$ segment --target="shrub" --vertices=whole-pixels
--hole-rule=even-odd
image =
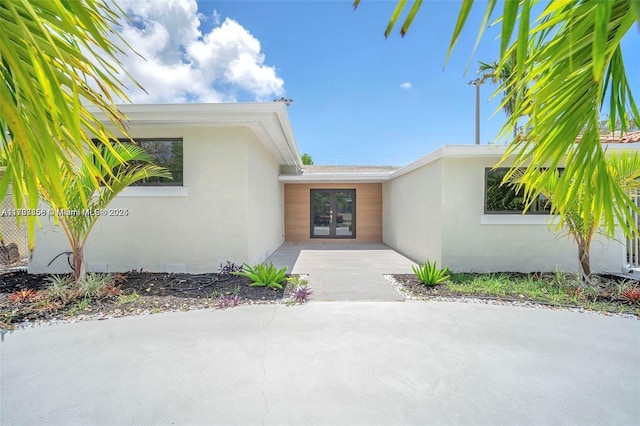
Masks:
[[[437,263],[435,260],[432,264],[429,260],[426,260],[424,264],[416,266],[411,266],[416,276],[423,284],[428,285],[435,285],[441,283],[450,278],[448,266],[441,269],[437,268]]]
[[[108,288],[112,286],[112,276],[109,274],[103,276],[95,273],[88,273],[84,279],[78,281],[78,296],[85,298],[99,298],[107,294]]]
[[[640,288],[636,285],[632,286],[628,286],[622,290],[621,295],[622,298],[628,301],[633,303],[637,303],[640,302]]]
[[[244,269],[242,265],[238,265],[232,262],[228,261],[227,261],[225,265],[221,263],[218,272],[221,275],[226,275],[224,276],[231,274],[235,272],[240,272]]]
[[[32,289],[23,289],[16,292],[9,294],[7,298],[10,302],[17,303],[25,303],[35,301],[39,296],[38,292]]]
[[[230,274],[247,277],[253,282],[249,286],[267,287],[274,289],[282,289],[282,284],[286,278],[287,266],[279,270],[271,263],[267,264],[264,263],[258,264],[253,267],[245,263],[243,266],[243,270],[238,272],[233,272]]]
[[[136,291],[135,289],[129,294],[124,294],[124,292],[118,296],[118,305],[126,304],[127,303],[131,303],[138,299],[140,297]]]
[[[295,289],[294,290],[299,288],[304,287],[307,285],[308,281],[306,278],[302,278],[298,276],[294,276],[286,279],[287,282],[291,289]]]
[[[241,299],[240,296],[236,294],[231,294],[233,295],[226,295],[220,296],[217,300],[216,305],[218,309],[223,309],[231,307],[234,307],[240,304]]]
[[[295,301],[301,304],[302,304],[306,303],[309,299],[311,294],[313,294],[313,291],[307,287],[299,287],[294,290],[293,290],[291,294],[292,294]]]
[[[56,275],[50,277],[46,289],[46,295],[54,299],[64,301],[71,299],[73,296],[73,281],[68,277]]]

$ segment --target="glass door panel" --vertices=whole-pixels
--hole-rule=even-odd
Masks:
[[[353,217],[354,197],[354,190],[336,190],[334,194],[335,200],[335,207],[333,210],[335,213],[335,237],[352,238],[354,237]]]
[[[330,192],[321,190],[311,190],[311,211],[312,215],[311,234],[312,237],[326,238],[330,238],[331,218]]]

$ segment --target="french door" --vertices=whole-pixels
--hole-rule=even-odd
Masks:
[[[351,239],[355,238],[355,189],[311,189],[311,221],[310,238],[336,238]]]

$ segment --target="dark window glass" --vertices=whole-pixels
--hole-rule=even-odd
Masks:
[[[521,214],[525,208],[524,191],[522,187],[518,192],[514,185],[507,183],[501,184],[509,169],[507,168],[497,168],[497,169],[485,168],[485,214]],[[540,194],[528,208],[525,214],[549,214],[551,209],[550,203],[548,199]]]
[[[134,139],[134,143],[139,146],[152,156],[156,165],[167,168],[172,175],[171,179],[156,177],[151,177],[137,182],[132,185],[137,186],[183,186],[183,139]],[[132,143],[127,139],[120,139],[120,143]],[[93,141],[98,144],[98,139]]]
[[[183,143],[182,139],[135,139],[134,142],[151,155],[154,159],[154,163],[159,166],[167,168],[172,173],[172,179],[153,177],[139,181],[134,185],[150,185],[183,186]]]

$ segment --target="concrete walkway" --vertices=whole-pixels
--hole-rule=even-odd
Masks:
[[[447,425],[633,425],[640,419],[640,321],[571,312],[475,304],[408,301],[404,303],[325,302],[289,307],[282,305],[245,306],[222,311],[205,310],[71,324],[20,331],[6,335],[0,346],[0,424],[5,425],[296,425]]]
[[[287,243],[282,246],[267,260],[280,268],[287,266],[289,273],[302,274],[309,274],[309,286],[314,291],[313,299],[324,301],[404,301],[403,297],[398,293],[382,275],[397,273],[412,273],[411,266],[416,264],[382,243],[338,243],[315,243],[303,244]]]

